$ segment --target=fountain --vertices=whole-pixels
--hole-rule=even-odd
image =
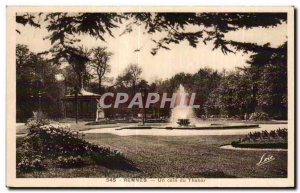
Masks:
[[[180,126],[190,126],[191,122],[195,123],[194,122],[195,116],[192,107],[189,106],[189,101],[186,97],[184,101],[183,99],[183,103],[182,105],[181,98],[182,94],[185,93],[185,88],[180,84],[178,89],[176,92],[176,96],[175,107],[172,109],[170,121],[172,126],[177,126],[177,124]]]
[[[176,100],[173,108],[171,112],[170,123],[163,125],[157,126],[159,125],[152,125],[142,126],[138,125],[126,126],[118,128],[118,130],[129,129],[166,129],[171,130],[175,129],[194,130],[214,130],[235,129],[240,129],[259,128],[259,124],[255,124],[240,122],[241,123],[235,122],[225,122],[221,121],[217,122],[205,121],[198,121],[197,117],[195,116],[193,108],[188,104],[190,103],[189,98],[184,88],[181,84],[176,92]],[[181,99],[183,95],[186,99]]]
[[[181,126],[188,126],[190,124],[190,120],[188,119],[178,119],[177,124]]]

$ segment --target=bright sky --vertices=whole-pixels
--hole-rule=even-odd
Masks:
[[[164,79],[169,78],[179,72],[193,73],[197,72],[200,68],[209,67],[221,71],[224,69],[229,70],[233,70],[237,67],[242,67],[246,65],[246,61],[250,55],[237,52],[239,53],[225,55],[219,50],[212,51],[213,44],[209,43],[205,46],[201,41],[196,48],[191,47],[186,41],[179,44],[169,46],[172,50],[166,50],[160,49],[154,57],[150,52],[155,45],[150,38],[159,38],[162,34],[156,34],[154,37],[144,32],[142,27],[137,27],[129,34],[119,36],[124,30],[126,22],[118,29],[113,31],[115,38],[109,36],[105,36],[106,42],[101,41],[89,36],[81,36],[81,44],[89,48],[100,46],[106,46],[110,52],[114,54],[111,59],[110,63],[112,68],[111,73],[107,76],[115,78],[122,73],[128,64],[135,63],[142,67],[143,71],[142,77],[151,83],[156,79]],[[247,30],[242,29],[238,31],[228,33],[225,38],[238,41],[252,42],[260,44],[271,43],[271,46],[276,47],[282,44],[287,38],[287,25],[283,24],[277,27],[266,29],[258,28]],[[43,38],[49,34],[43,26],[40,28],[35,28],[28,26],[24,26],[18,25],[17,27],[21,34],[16,34],[17,38],[17,43],[28,45],[29,49],[34,52],[41,52],[47,50],[51,47],[50,41]],[[141,52],[133,52],[137,49],[141,49]]]

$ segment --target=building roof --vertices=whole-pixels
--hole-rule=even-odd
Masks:
[[[79,95],[80,96],[101,96],[98,94],[86,91],[84,88],[81,88]]]
[[[86,91],[84,88],[81,88],[78,94],[78,97],[100,97],[101,95],[94,93]],[[66,97],[64,98],[72,98],[76,96],[73,94],[69,94],[64,96]]]

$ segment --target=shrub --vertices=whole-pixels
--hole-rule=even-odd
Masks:
[[[238,141],[234,141],[230,144],[234,147],[249,148],[282,148],[286,149],[287,147],[287,139],[288,133],[286,128],[283,129],[279,128],[280,129],[269,131],[271,132],[266,131],[256,132],[251,132],[247,134],[244,138],[242,138]]]
[[[71,155],[75,156],[80,155],[87,155],[91,152],[96,152],[103,155],[106,155],[111,153],[109,148],[101,147],[92,144],[80,138],[78,132],[73,132],[68,129],[68,127],[57,124],[51,124],[47,125],[39,127],[41,128],[30,135],[31,143],[35,150],[39,151],[44,154],[51,155]]]
[[[45,120],[30,119],[26,125],[27,125],[29,132],[25,138],[17,141],[17,163],[21,166],[18,168],[29,168],[21,171],[27,171],[35,165],[37,169],[40,162],[42,166],[42,160],[39,162],[34,161],[34,165],[28,158],[31,155],[40,155],[52,159],[56,159],[56,165],[63,168],[78,167],[82,166],[87,163],[101,164],[110,167],[119,167],[123,165],[128,166],[129,162],[122,153],[119,152],[106,147],[102,147],[90,143],[79,137],[79,133],[71,131],[70,126],[57,123]]]
[[[114,167],[120,166],[123,162],[124,164],[124,158],[123,154],[115,150],[111,151],[108,147],[108,149],[102,149],[101,152],[97,151],[91,151],[90,150],[89,155],[96,164],[104,165]]]
[[[71,156],[67,157],[63,156],[59,156],[57,159],[57,160],[56,164],[60,167],[65,168],[80,167],[84,165],[85,163],[84,159],[80,156]]]
[[[41,126],[45,125],[50,124],[50,121],[47,119],[42,119],[34,117],[35,118],[32,118],[28,119],[25,125],[26,126],[29,133],[30,134],[35,132],[39,130]]]
[[[285,127],[284,129],[278,128],[280,129],[269,131],[271,132],[266,131],[256,132],[251,133],[253,132],[248,133],[246,137],[241,140],[243,141],[254,141],[266,139],[275,139],[279,140],[281,139],[286,140],[288,135],[287,130]]]
[[[19,156],[17,164],[17,169],[21,170],[19,171],[30,172],[36,170],[43,170],[45,168],[42,162],[43,158],[44,159],[42,156],[38,155],[33,155],[31,156]]]

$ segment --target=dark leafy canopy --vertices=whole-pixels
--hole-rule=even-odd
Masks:
[[[287,42],[278,47],[279,52],[271,53],[267,54],[259,53],[252,55],[249,61],[250,67],[246,69],[247,73],[251,74],[252,81],[253,85],[253,94],[256,98],[256,104],[261,107],[269,114],[277,114],[276,116],[282,117],[286,118],[287,114],[287,65]]]
[[[40,28],[40,25],[36,19],[38,18],[33,14],[27,13],[24,14],[22,14],[16,15],[16,21],[18,24],[27,25],[27,24],[31,26]],[[16,30],[19,34],[21,32],[17,30]]]
[[[239,50],[256,52],[265,48],[256,44],[227,40],[224,38],[226,33],[244,28],[247,29],[257,27],[261,27],[265,28],[269,27],[273,27],[286,21],[287,17],[286,13],[128,13],[129,16],[135,18],[133,24],[144,24],[146,31],[151,34],[158,32],[167,32],[166,36],[158,41],[154,40],[157,45],[152,50],[153,56],[161,48],[170,49],[166,46],[172,43],[177,44],[184,40],[187,40],[191,46],[196,47],[200,39],[206,44],[209,41],[213,41],[214,45],[214,49],[221,49],[223,53],[233,52],[232,48]],[[194,26],[203,27],[192,32],[185,32],[186,26]],[[270,49],[269,46],[264,46]],[[128,28],[132,27],[130,24]]]
[[[52,62],[55,63],[65,62],[72,63],[76,66],[79,65],[79,69],[83,68],[83,67],[90,59],[86,55],[82,53],[81,49],[75,44],[81,41],[77,37],[76,39],[75,35],[87,34],[105,41],[104,36],[107,33],[113,36],[111,29],[119,27],[116,24],[121,22],[122,16],[116,13],[51,13],[46,15],[45,21],[49,23],[46,28],[51,34],[46,38],[50,40],[52,45],[53,45],[50,51],[52,55]]]
[[[79,58],[79,54],[75,44],[81,40],[75,36],[86,34],[105,41],[105,35],[107,34],[113,37],[113,29],[118,28],[120,23],[125,19],[133,21],[126,26],[124,33],[128,33],[132,31],[133,26],[138,25],[143,26],[148,34],[152,34],[163,31],[166,35],[162,38],[158,40],[153,40],[157,45],[150,51],[154,56],[159,49],[169,49],[169,44],[178,44],[183,41],[187,40],[192,47],[196,47],[201,40],[205,43],[212,42],[214,46],[213,49],[221,49],[224,54],[237,51],[252,52],[282,52],[275,48],[271,48],[269,44],[263,45],[258,45],[254,43],[232,41],[225,38],[226,33],[244,28],[247,29],[258,27],[266,28],[276,26],[287,21],[287,13],[152,13],[148,12],[138,13],[67,13],[57,12],[44,15],[47,23],[46,29],[51,33],[47,38],[50,40],[53,46],[51,50],[53,57],[53,62],[56,63],[63,59],[69,60],[72,54]],[[39,27],[34,14],[27,13],[16,17],[16,22],[24,25],[28,24],[35,27]],[[195,31],[188,31],[187,28],[192,26]]]
[[[113,35],[112,30],[118,27],[121,22],[125,19],[133,21],[126,26],[124,33],[131,32],[134,25],[140,25],[144,26],[147,33],[152,34],[159,32],[165,32],[166,36],[159,40],[153,40],[156,44],[151,52],[154,56],[160,48],[169,49],[168,45],[173,43],[178,44],[182,41],[187,40],[191,46],[196,47],[200,40],[206,44],[209,41],[214,43],[214,49],[221,49],[223,53],[233,52],[237,50],[256,52],[264,50],[277,51],[268,45],[263,46],[252,43],[231,41],[225,38],[225,34],[231,31],[235,31],[243,28],[246,29],[257,27],[267,28],[276,26],[287,21],[287,13],[155,13],[145,12],[143,13],[51,13],[46,15],[46,21],[49,23],[47,29],[52,34],[48,37],[55,48],[59,45],[64,47],[72,45],[80,40],[74,37],[76,35],[87,34],[105,41],[105,34]],[[187,31],[187,26],[193,26],[194,31]]]
[[[94,37],[99,38],[105,42],[104,36],[105,32],[113,36],[113,35],[111,30],[118,27],[117,23],[120,23],[123,16],[119,14],[115,13],[51,13],[46,16],[46,21],[50,22],[47,27],[48,31],[53,33],[48,37],[50,39],[52,44],[57,42],[61,44],[70,43],[72,44],[74,40],[72,35],[88,34]]]

